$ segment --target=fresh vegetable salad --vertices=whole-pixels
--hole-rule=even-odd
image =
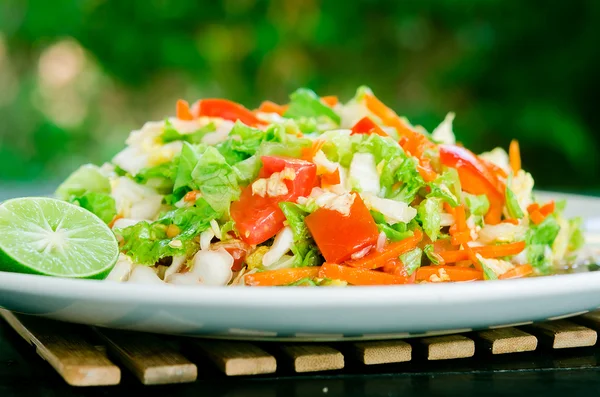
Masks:
[[[131,282],[186,285],[313,286],[382,285],[506,279],[549,274],[561,263],[572,258],[583,243],[579,220],[566,220],[561,214],[564,202],[537,202],[532,192],[535,180],[522,168],[518,143],[513,140],[507,153],[502,147],[477,155],[455,141],[452,112],[431,133],[396,114],[365,87],[360,87],[354,97],[344,104],[333,96],[320,97],[307,88],[291,93],[289,104],[281,105],[266,101],[255,111],[225,99],[201,99],[190,106],[185,100],[177,101],[175,117],[148,123],[128,136],[126,148],[101,167],[86,164],[70,176],[57,190],[57,196],[91,211],[108,224],[118,238],[121,255],[107,279]]]

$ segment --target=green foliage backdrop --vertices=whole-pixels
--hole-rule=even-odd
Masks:
[[[600,118],[598,107],[600,48],[600,1],[432,0],[369,1],[301,0],[269,1],[247,0],[208,1],[186,0],[105,1],[99,0],[3,0],[0,4],[0,182],[58,180],[81,162],[108,160],[121,146],[129,131],[149,119],[160,119],[173,112],[176,98],[193,100],[203,96],[225,96],[253,108],[265,98],[282,103],[297,86],[308,86],[323,95],[336,94],[346,100],[360,83],[370,85],[379,97],[412,120],[432,130],[448,111],[456,111],[455,131],[462,142],[478,151],[507,145],[513,136],[521,140],[524,167],[532,171],[540,188],[589,190],[600,188],[598,158]]]

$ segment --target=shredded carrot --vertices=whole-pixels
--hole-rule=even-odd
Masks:
[[[528,213],[531,213],[540,209],[540,207],[538,203],[531,203],[527,208]]]
[[[313,140],[312,146],[308,148],[303,148],[302,151],[302,159],[306,160],[307,161],[312,161],[313,157],[320,151],[325,143],[325,141],[323,140],[318,139],[314,141]]]
[[[338,168],[333,172],[326,173],[322,175],[321,176],[321,185],[331,186],[332,185],[336,185],[340,183],[340,177],[339,170]]]
[[[521,160],[519,144],[517,140],[512,140],[509,147],[509,160],[512,171],[516,174],[521,168]]]
[[[467,253],[469,259],[477,270],[482,270],[482,267],[480,262],[472,248],[465,243],[463,246],[464,249]]]
[[[430,160],[426,158],[422,158],[419,162],[421,164],[417,165],[417,169],[419,173],[425,182],[430,182],[434,181],[437,177],[438,175],[433,169],[431,165]]]
[[[454,245],[462,245],[467,243],[471,240],[471,236],[469,231],[465,231],[461,232],[454,233],[456,234],[451,235],[451,243]]]
[[[313,267],[309,267],[289,268],[253,273],[245,275],[245,284],[252,286],[275,286],[286,285],[305,278],[314,278],[318,276],[320,268],[315,266]]]
[[[197,199],[197,195],[201,192],[194,190],[185,194],[184,198],[182,199],[186,202],[195,202]]]
[[[515,225],[519,225],[519,221],[520,220],[511,218],[509,219],[505,219],[500,223],[507,223]]]
[[[553,201],[551,201],[544,205],[545,206],[540,207],[539,211],[542,215],[546,216],[554,212],[555,210],[555,202]]]
[[[185,120],[189,121],[194,119],[187,101],[180,99],[179,99],[176,104],[176,117],[181,120]]]
[[[383,252],[374,252],[360,259],[354,261],[350,261],[345,264],[355,268],[374,269],[384,266],[386,262],[406,252],[407,252],[416,247],[423,237],[423,233],[418,229],[416,229],[413,236],[397,242],[395,242],[387,246]]]
[[[458,230],[458,232],[461,232],[468,231],[468,227],[466,222],[466,218],[464,205],[460,205],[455,208],[454,216],[455,220]]]
[[[504,178],[507,178],[508,176],[505,170],[491,162],[484,159],[480,157],[478,157],[479,161],[483,163],[491,172],[497,176]]]
[[[115,215],[115,216],[108,225],[108,227],[112,229],[116,221],[123,218],[123,216],[121,215]]]
[[[269,101],[263,101],[257,111],[259,112],[266,113],[276,113],[282,116],[287,110],[289,106],[290,105],[279,105],[273,102]]]
[[[533,273],[534,270],[532,266],[528,264],[524,264],[526,265],[521,265],[514,268],[499,276],[498,278],[501,279],[507,279],[520,278],[525,277]]]
[[[545,218],[545,216],[538,210],[537,210],[530,213],[530,219],[533,223],[537,225],[541,223]]]
[[[356,268],[330,263],[326,263],[321,266],[319,273],[319,277],[341,280],[345,281],[353,285],[381,285],[406,284],[411,282],[411,278],[385,273],[380,271],[363,268]]]
[[[470,281],[483,280],[483,272],[479,270],[466,267],[446,266],[423,266],[418,269],[416,277],[417,281],[432,281],[431,277],[435,275],[443,280],[442,276],[444,273],[449,277],[452,282]]]
[[[381,102],[378,98],[371,94],[366,94],[364,98],[366,107],[373,113],[380,118],[385,125],[396,128],[400,137],[406,137],[410,140],[417,136],[421,136],[426,139],[424,135],[417,132],[412,129],[391,109]],[[413,155],[417,155],[414,152]]]
[[[525,249],[525,242],[523,241],[518,242],[493,246],[489,246],[471,247],[471,250],[475,253],[480,255],[485,258],[495,258],[514,255],[518,254]],[[453,263],[469,259],[468,253],[464,250],[457,250],[451,251],[440,252],[440,254],[444,259],[446,263]]]
[[[451,205],[444,201],[443,206],[444,210],[448,213],[454,215],[455,211],[455,210]]]
[[[330,107],[334,107],[339,101],[337,96],[323,96],[325,97],[321,97],[321,101]]]

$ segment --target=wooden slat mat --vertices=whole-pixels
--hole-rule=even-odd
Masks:
[[[567,320],[561,320],[518,327],[499,328],[454,335],[388,341],[325,343],[256,343],[170,337],[125,331],[93,328],[16,314],[0,309],[0,315],[28,343],[35,346],[37,353],[45,360],[71,385],[82,386],[114,385],[120,383],[122,371],[147,385],[192,382],[204,372],[203,376],[274,376],[287,376],[296,373],[313,373],[327,371],[348,371],[371,372],[391,366],[397,371],[409,370],[404,364],[425,369],[448,361],[455,368],[466,359],[495,361],[509,367],[508,357],[519,357],[514,352],[545,357],[551,352],[560,352],[575,348],[595,346],[597,342],[597,332],[600,328],[600,311]],[[572,363],[563,357],[555,361],[562,366]]]

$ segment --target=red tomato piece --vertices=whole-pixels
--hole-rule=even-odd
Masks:
[[[358,194],[355,194],[354,201],[350,209],[350,214],[346,216],[337,211],[324,208],[320,208],[305,218],[305,222],[318,247],[328,263],[341,263],[349,259],[353,253],[361,250],[376,243],[379,233],[377,226],[372,217],[368,209]]]
[[[376,134],[382,136],[390,136],[384,131],[374,122],[373,122],[367,115],[360,120],[352,127],[352,131],[351,135],[360,134]]]
[[[490,202],[490,208],[486,217],[486,222],[492,224],[496,224],[500,222],[504,200],[504,194],[497,177],[479,160],[475,154],[465,148],[454,145],[440,145],[440,161],[445,165],[457,169],[462,187],[467,192],[478,195],[485,194],[488,198]]]
[[[253,195],[251,184],[243,189],[239,200],[232,203],[230,210],[231,217],[234,221],[243,241],[252,245],[260,244],[272,237],[282,228],[285,217],[278,204],[287,201],[295,202],[298,197],[309,195],[316,182],[316,166],[312,163],[301,160],[280,157],[262,156],[263,166],[259,174],[259,178],[267,178],[275,172],[281,172],[285,168],[291,168],[295,170],[295,177],[293,181],[285,180],[288,190],[287,194],[274,197]]]
[[[241,271],[243,264],[250,249],[250,246],[242,241],[235,239],[232,240],[220,242],[213,244],[212,249],[217,250],[220,248],[224,249],[233,257],[234,261],[232,267],[231,266],[232,271]]]
[[[231,101],[223,99],[204,99],[199,101],[195,107],[197,107],[198,116],[217,117],[236,122],[238,120],[249,126],[254,127],[267,124],[267,123],[257,118],[253,112],[241,105]]]

